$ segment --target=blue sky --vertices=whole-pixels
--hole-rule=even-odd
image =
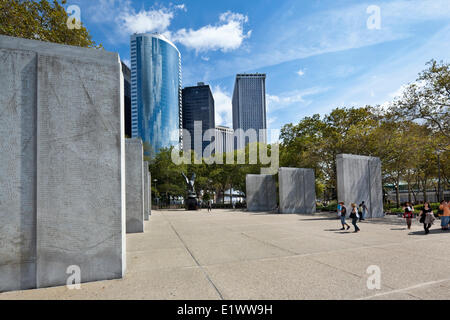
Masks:
[[[277,130],[287,123],[296,123],[304,117],[318,113],[323,115],[336,107],[347,106],[384,105],[400,93],[403,86],[415,80],[419,72],[425,68],[425,63],[431,59],[450,61],[450,6],[448,0],[392,0],[388,1],[334,0],[226,0],[145,1],[109,0],[69,0],[66,6],[79,5],[81,12],[81,20],[90,31],[95,41],[102,43],[106,50],[119,52],[122,59],[129,61],[129,35],[134,32],[161,32],[174,41],[182,54],[183,86],[195,85],[199,80],[211,84],[216,104],[216,124],[231,126],[231,97],[236,73],[258,72],[267,74],[268,127]]]

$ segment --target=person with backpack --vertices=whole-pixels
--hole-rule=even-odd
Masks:
[[[404,208],[404,212],[403,216],[406,220],[408,230],[412,229],[411,228],[412,221],[414,210],[414,209],[409,202],[406,202]]]
[[[349,226],[346,222],[346,217],[347,211],[345,205],[344,207],[344,202],[340,202],[339,204],[341,209],[340,210],[340,218],[342,226],[342,229],[340,230],[345,230],[345,228],[346,226],[348,231],[350,228],[350,224]]]
[[[342,206],[341,203],[338,203],[337,206],[337,218],[340,219],[341,215]]]
[[[361,201],[363,202],[359,205],[359,212],[360,218],[359,220],[360,222],[365,220],[366,213],[368,212],[368,209],[365,203],[365,201]]]
[[[356,203],[352,203],[351,205],[352,209],[350,216],[351,220],[352,218],[352,223],[355,229],[354,233],[356,233],[360,231],[359,227],[357,225],[358,219],[360,218],[357,207]]]

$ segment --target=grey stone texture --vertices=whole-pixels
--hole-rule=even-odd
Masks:
[[[0,131],[0,150],[2,157],[0,164],[0,264],[0,291],[4,291],[65,285],[68,277],[67,268],[73,265],[80,267],[82,282],[122,278],[126,268],[125,227],[125,191],[123,109],[123,79],[118,55],[102,50],[88,49],[10,37],[0,36]]]
[[[150,212],[150,206],[151,202],[150,201],[151,197],[150,192],[150,180],[149,163],[146,161],[144,161],[144,220],[147,221],[149,220]]]
[[[275,180],[273,175],[264,175],[250,174],[246,176],[246,192],[247,210],[251,212],[271,211],[275,210],[277,206],[276,191],[276,185]]]
[[[315,176],[313,169],[295,168],[279,168],[279,189],[280,209],[280,213],[293,214],[291,213],[312,214],[316,212]]]
[[[384,216],[383,207],[381,168],[381,159],[373,157],[345,154],[341,154],[336,157],[338,197],[339,201],[343,201],[348,209],[347,211],[350,212],[351,203],[360,204],[363,200],[369,208],[365,218],[378,218]]]
[[[133,139],[126,139],[126,216],[126,233],[140,233],[144,232],[144,177],[143,146],[142,140],[137,138]]]

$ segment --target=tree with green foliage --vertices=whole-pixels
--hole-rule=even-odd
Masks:
[[[403,119],[412,120],[424,120],[427,126],[434,131],[438,131],[447,138],[442,148],[448,149],[450,144],[450,64],[442,62],[438,63],[434,59],[427,63],[428,68],[421,73],[415,83],[409,85],[404,92],[403,96],[392,104],[392,111],[397,114],[400,121]]]
[[[29,0],[0,0],[0,34],[10,36],[44,41],[83,47],[99,48],[103,45],[96,45],[85,26],[80,22],[79,28],[70,29],[67,25],[69,17],[63,6],[66,4],[66,0],[50,2],[46,0],[33,1]],[[77,24],[79,21],[70,21]]]

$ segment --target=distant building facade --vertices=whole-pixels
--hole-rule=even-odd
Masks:
[[[250,142],[257,142],[267,143],[266,128],[267,130],[266,119],[266,94],[265,89],[266,75],[257,73],[258,74],[237,74],[234,89],[232,101],[233,123],[233,129],[236,130],[241,129],[245,131],[252,129],[256,130],[257,133],[256,138],[240,136],[237,138],[236,149],[242,149]]]
[[[214,99],[209,85],[200,82],[197,86],[187,87],[182,90],[182,117],[183,129],[187,130],[190,134],[190,141],[184,136],[183,145],[183,150],[193,150],[198,155],[202,155],[204,150],[211,142],[209,141],[203,142],[203,136],[207,130],[215,128],[215,110]],[[201,130],[194,131],[196,122],[201,122]],[[195,141],[199,142],[198,146],[193,145]]]
[[[175,133],[182,127],[181,100],[181,56],[176,46],[160,34],[133,34],[131,38],[131,120],[132,126],[131,130],[133,138],[141,138],[147,148],[146,153],[156,154],[161,148],[167,148],[171,146],[178,146],[181,142],[181,136]]]
[[[131,129],[132,125],[131,124],[131,71],[128,66],[127,66],[122,62],[121,61],[122,67],[122,71],[124,79],[124,106],[125,128],[125,135],[130,138],[131,138],[132,134]]]
[[[216,154],[220,154],[232,152],[234,151],[234,130],[230,128],[223,126],[218,126],[216,127],[215,148],[215,152]]]

